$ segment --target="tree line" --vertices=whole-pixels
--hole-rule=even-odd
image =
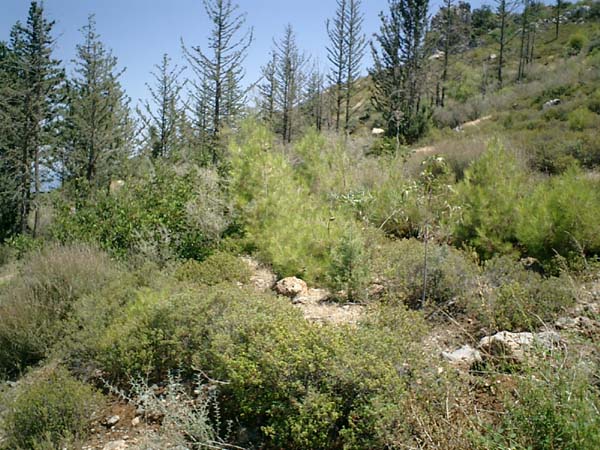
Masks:
[[[467,2],[447,0],[431,19],[428,0],[388,0],[388,8],[380,13],[380,28],[369,40],[363,28],[365,10],[361,0],[336,0],[334,16],[325,23],[328,38],[326,63],[314,59],[301,50],[293,27],[289,23],[274,41],[260,80],[250,84],[245,81],[244,63],[253,40],[253,28],[246,26],[246,16],[232,0],[202,0],[211,24],[206,45],[181,45],[191,76],[183,77],[185,68],[176,66],[166,54],[154,68],[146,102],[133,109],[120,81],[123,69],[99,36],[93,14],[81,29],[81,41],[78,45],[70,74],[53,55],[55,23],[46,17],[42,2],[31,1],[26,23],[17,22],[11,30],[9,41],[0,44],[0,239],[17,232],[37,234],[40,198],[49,183],[74,184],[83,194],[91,189],[105,187],[121,173],[133,154],[144,154],[153,159],[188,159],[202,165],[220,166],[224,159],[226,137],[245,115],[254,114],[263,120],[288,144],[305,126],[351,134],[362,118],[357,118],[356,97],[367,51],[372,53],[373,65],[368,71],[371,107],[382,119],[381,125],[397,145],[415,142],[425,133],[434,107],[445,107],[451,58],[477,44],[477,39],[491,33],[498,43],[497,85],[503,85],[507,45],[519,36],[519,80],[525,76],[527,65],[534,59],[535,21],[541,6],[532,0],[522,0],[522,14],[516,15],[514,0],[496,0],[495,10],[488,6],[473,10]],[[249,107],[251,93],[257,96],[256,108]],[[557,34],[562,3],[557,3]]]

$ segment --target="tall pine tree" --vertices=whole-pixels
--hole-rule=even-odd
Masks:
[[[155,159],[169,157],[175,154],[181,147],[181,137],[179,129],[184,112],[181,100],[181,92],[184,86],[178,81],[183,69],[176,66],[171,67],[171,60],[168,55],[164,54],[160,64],[155,66],[155,71],[151,73],[154,79],[154,86],[147,85],[150,98],[143,103],[142,109],[138,110],[144,129],[144,137],[145,145],[150,151],[151,156]]]
[[[371,71],[374,86],[373,101],[375,108],[382,113],[387,125],[386,135],[396,138],[397,148],[403,142],[412,143],[426,131],[429,110],[421,101],[424,74],[423,69],[427,54],[425,40],[427,25],[428,0],[389,0],[389,15],[380,14],[381,23],[380,32],[374,36],[374,40],[371,44],[374,66]]]
[[[0,155],[2,159],[2,169],[14,175],[14,190],[11,194],[17,208],[15,216],[16,228],[23,233],[28,232],[28,219],[33,211],[31,230],[34,236],[37,232],[39,221],[40,195],[43,189],[44,175],[56,133],[64,74],[60,66],[60,62],[52,57],[53,40],[51,33],[55,22],[45,19],[43,4],[31,1],[27,24],[16,23],[11,32],[11,42],[3,57],[5,69],[3,77],[9,77],[8,85],[2,86],[5,96],[3,110],[4,121],[13,131]]]
[[[118,174],[121,166],[129,154],[132,137],[132,127],[127,98],[118,80],[123,71],[117,70],[117,58],[105,47],[96,31],[94,16],[88,18],[88,23],[82,28],[83,42],[77,46],[77,57],[74,61],[75,73],[68,90],[68,109],[66,117],[66,128],[63,154],[64,178],[84,180],[91,184],[108,185],[112,177]]]
[[[246,100],[246,90],[242,88],[242,82],[245,74],[243,64],[253,39],[252,29],[243,31],[246,19],[245,14],[238,13],[239,7],[230,0],[204,0],[205,10],[212,24],[207,51],[202,50],[201,46],[193,46],[189,49],[183,45],[185,56],[196,77],[195,85],[197,89],[195,96],[197,101],[203,99],[209,102],[208,106],[211,116],[209,132],[213,137],[217,137],[224,124],[232,124]],[[212,161],[215,165],[219,160],[216,146],[212,146]]]

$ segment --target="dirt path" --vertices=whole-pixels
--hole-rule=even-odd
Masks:
[[[310,288],[306,294],[300,295],[290,300],[294,307],[301,310],[305,319],[311,322],[319,324],[356,324],[359,320],[365,308],[363,305],[353,304],[341,304],[330,300],[331,296],[330,292],[324,289],[314,288]],[[271,290],[277,281],[277,277],[269,268],[262,265],[257,261],[249,257],[243,257],[243,259],[249,266],[253,273],[251,277],[251,282],[258,291],[265,292]]]
[[[477,126],[483,122],[492,118],[491,114],[486,116],[482,117],[472,121],[466,122],[459,126],[460,130],[461,129]],[[437,150],[435,146],[424,146],[413,150],[413,154],[429,154],[433,153]]]

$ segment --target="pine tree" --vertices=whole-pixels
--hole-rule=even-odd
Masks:
[[[28,219],[32,209],[34,214],[32,232],[34,236],[37,232],[39,221],[39,197],[42,192],[44,166],[48,164],[49,151],[54,143],[55,128],[59,118],[59,108],[64,77],[59,61],[52,58],[52,49],[54,42],[51,33],[55,22],[45,19],[43,5],[33,0],[30,5],[28,19],[26,25],[18,23],[11,29],[10,62],[13,81],[12,86],[8,86],[8,107],[5,111],[6,117],[14,132],[9,148],[4,151],[2,155],[4,170],[9,170],[15,177],[15,202],[18,210],[16,218],[17,228],[23,233],[27,232]]]
[[[281,112],[281,123],[279,130],[282,136],[284,142],[291,142],[293,131],[295,124],[294,115],[301,99],[301,89],[303,81],[303,69],[307,61],[306,57],[299,51],[292,26],[288,24],[285,29],[284,34],[280,41],[275,43],[275,50],[278,62],[275,75],[276,81],[279,88],[275,97],[275,102],[276,108]]]
[[[348,41],[346,37],[348,13],[347,8],[347,0],[336,0],[337,7],[334,19],[326,23],[327,32],[330,42],[329,46],[327,47],[328,59],[331,65],[331,70],[328,76],[330,83],[334,86],[335,110],[335,127],[336,131],[340,131],[342,108],[342,104],[345,98],[344,87],[344,78],[347,72],[348,58]]]
[[[216,138],[224,124],[233,122],[246,100],[246,91],[241,86],[245,73],[243,67],[243,63],[253,39],[252,29],[245,32],[239,37],[246,20],[245,14],[238,14],[238,5],[233,4],[231,0],[204,0],[205,9],[213,27],[210,34],[207,53],[199,46],[194,46],[188,49],[183,45],[185,56],[196,77],[195,85],[197,89],[196,99],[205,98],[209,103],[211,118],[209,133]],[[213,145],[212,154],[213,165],[218,162],[217,148]]]
[[[345,36],[347,51],[347,57],[345,87],[345,130],[349,133],[350,122],[352,114],[351,105],[351,100],[355,93],[355,84],[360,75],[360,71],[365,52],[367,45],[366,37],[362,31],[364,16],[361,10],[361,0],[348,0],[348,6],[347,31]]]
[[[17,168],[19,164],[15,147],[17,141],[16,128],[13,123],[16,116],[16,110],[14,102],[16,98],[15,91],[18,85],[18,77],[15,69],[14,52],[4,43],[0,41],[0,243],[12,234],[18,231],[18,227],[19,191],[17,182],[18,174]]]
[[[137,110],[145,129],[144,139],[153,158],[169,157],[176,153],[181,147],[181,138],[178,128],[181,122],[181,117],[184,113],[181,101],[181,92],[184,86],[178,81],[183,69],[179,69],[176,65],[171,69],[171,60],[168,55],[164,54],[160,64],[155,66],[156,71],[151,73],[154,79],[154,86],[147,85],[151,100],[143,102],[143,110]]]
[[[305,114],[308,119],[309,125],[315,127],[316,130],[321,131],[323,123],[324,97],[324,76],[319,67],[318,64],[315,64],[309,74],[308,77],[304,106]]]
[[[499,34],[497,40],[499,46],[499,50],[497,72],[498,83],[501,88],[503,84],[503,71],[505,60],[506,47],[510,38],[508,30],[510,15],[515,5],[509,0],[495,0],[497,5],[496,17],[499,23]]]
[[[375,108],[382,113],[387,124],[387,135],[395,138],[397,147],[403,142],[412,143],[425,132],[429,113],[427,107],[421,104],[424,74],[423,67],[427,54],[425,43],[427,24],[428,0],[389,0],[389,16],[380,13],[381,25],[379,34],[375,34],[371,47],[374,61],[374,66],[371,71],[374,86],[373,101]]]
[[[75,68],[74,77],[69,85],[69,101],[67,113],[63,162],[64,162],[65,179],[78,179],[99,185],[108,184],[128,155],[131,143],[131,123],[127,97],[122,90],[119,79],[123,71],[117,71],[117,58],[105,47],[96,31],[94,16],[90,15],[87,24],[81,30],[83,37],[83,43],[77,45],[77,59],[73,61]]]
[[[276,51],[273,51],[269,62],[261,68],[262,78],[263,82],[258,87],[260,98],[260,102],[259,106],[262,118],[273,127],[275,120],[275,104],[278,88],[276,75],[277,65],[278,64]]]

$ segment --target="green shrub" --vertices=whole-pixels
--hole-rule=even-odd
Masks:
[[[74,240],[94,242],[103,248],[119,256],[140,253],[148,259],[162,262],[174,257],[200,259],[206,257],[229,224],[229,207],[220,188],[218,175],[211,171],[194,167],[175,167],[158,164],[151,174],[126,181],[124,186],[117,192],[96,191],[82,199],[69,200],[59,199],[56,206],[58,212],[53,234],[60,240],[67,242]]]
[[[591,94],[589,99],[588,102],[588,106],[589,110],[590,110],[597,114],[600,114],[600,88],[598,88]]]
[[[172,293],[143,293],[106,333],[100,345],[102,350],[97,359],[100,369],[112,376],[113,381],[126,386],[130,377],[147,379],[149,383],[165,379],[171,371],[178,371],[186,382],[198,371],[212,380],[219,380],[219,403],[223,420],[232,420],[245,430],[246,440],[241,440],[238,445],[274,448],[383,448],[392,438],[418,441],[419,435],[415,430],[416,422],[408,411],[417,408],[418,402],[412,403],[412,392],[422,389],[430,404],[445,409],[446,385],[433,374],[428,374],[416,344],[425,331],[421,317],[401,307],[391,307],[376,311],[359,326],[317,327],[303,319],[302,314],[286,300],[226,284]],[[429,379],[427,387],[420,387],[411,381],[418,377]],[[402,418],[393,432],[386,426],[393,422],[391,416]],[[410,367],[402,371],[403,364]]]
[[[344,231],[354,226],[345,212],[332,208],[318,194],[312,193],[304,176],[299,176],[285,156],[273,147],[273,136],[264,127],[251,123],[245,123],[238,142],[232,144],[232,189],[237,198],[237,204],[246,225],[245,239],[253,245],[262,260],[270,262],[277,273],[283,276],[298,275],[310,282],[326,280],[331,264],[331,250],[340,239]]]
[[[367,296],[367,289],[370,279],[370,259],[366,249],[366,245],[361,235],[351,232],[349,232],[344,235],[339,243],[333,250],[332,265],[330,271],[330,275],[331,285],[337,290],[341,290],[345,292],[348,300],[355,301],[365,300]]]
[[[576,131],[582,131],[587,128],[591,128],[592,127],[599,122],[598,116],[585,107],[579,107],[571,112],[568,116],[569,129]]]
[[[505,149],[497,143],[493,143],[483,156],[476,160],[466,172],[464,181],[458,186],[459,196],[459,204],[462,216],[455,228],[454,233],[459,243],[467,244],[474,247],[482,258],[487,259],[498,253],[510,253],[516,241],[516,226],[518,219],[518,206],[528,190],[527,182],[528,174],[513,152]]]
[[[597,412],[600,405],[598,387],[593,381],[594,376],[586,369],[584,364],[564,366],[566,356],[558,353],[549,363],[535,358],[536,367],[530,367],[523,376],[518,377],[516,385],[504,398],[505,413],[501,415],[500,424],[487,424],[478,442],[481,448],[541,449],[572,450],[592,450],[600,447],[600,417]]]
[[[225,282],[239,282],[244,284],[248,283],[251,275],[251,271],[248,265],[240,258],[228,253],[221,252],[217,252],[201,262],[189,260],[184,263],[175,270],[175,277],[181,281],[189,281],[210,286]]]
[[[479,319],[489,332],[507,331],[525,331],[534,330],[551,323],[562,313],[575,303],[576,297],[576,291],[571,280],[566,275],[544,278],[539,274],[525,268],[522,263],[508,256],[502,256],[486,261],[484,267],[484,281],[487,285],[482,301],[473,301],[467,308],[469,313]]]
[[[87,294],[98,291],[119,273],[118,266],[105,254],[85,245],[53,246],[25,255],[19,274],[6,285],[0,285],[0,361],[0,372],[15,374],[26,367],[44,359],[65,334],[65,324],[72,312],[76,301]]]
[[[425,245],[416,239],[397,241],[377,250],[374,257],[374,271],[390,295],[399,299],[412,307],[417,307],[421,305],[423,294],[425,266]],[[429,243],[427,247],[427,283],[425,299],[438,304],[443,304],[470,296],[474,287],[478,270],[476,264],[468,259],[464,253],[449,246]]]
[[[64,368],[42,368],[21,380],[12,400],[7,404],[7,411],[2,424],[6,440],[6,448],[15,449],[39,449],[62,448],[66,445],[73,444],[73,439],[85,438],[89,431],[89,424],[94,414],[102,405],[102,398],[92,387],[75,379]]]
[[[586,44],[587,40],[586,36],[580,33],[575,33],[569,37],[567,45],[567,51],[569,55],[575,55],[579,54]]]
[[[516,224],[516,235],[528,254],[547,264],[557,253],[569,259],[600,254],[600,201],[598,181],[591,178],[576,168],[572,168],[563,174],[549,179],[539,184],[530,196],[522,203],[520,216]]]

